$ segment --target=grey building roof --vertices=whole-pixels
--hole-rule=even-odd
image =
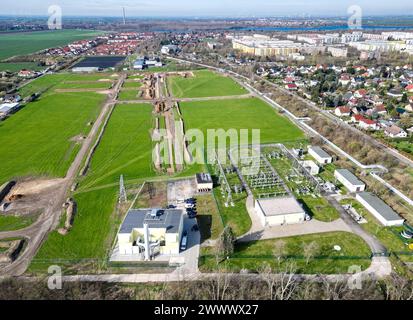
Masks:
[[[319,157],[324,158],[331,158],[331,156],[321,148],[317,146],[311,146],[311,148]]]
[[[144,223],[147,223],[149,227],[153,229],[158,228],[166,228],[166,233],[177,233],[180,225],[183,218],[183,211],[179,209],[133,209],[129,210],[124,220],[120,229],[119,233],[131,233],[134,228],[143,228]],[[156,212],[156,216],[152,215]]]
[[[365,185],[364,182],[363,182],[356,177],[353,173],[346,169],[337,169],[336,172],[337,172],[342,176],[350,183],[357,186],[360,185]]]
[[[376,196],[371,193],[367,192],[362,192],[358,194],[358,196],[370,205],[376,211],[388,221],[400,220],[404,220],[397,213],[382,200]]]

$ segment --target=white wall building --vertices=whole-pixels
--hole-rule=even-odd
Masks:
[[[325,164],[332,163],[333,160],[331,156],[321,148],[317,146],[309,146],[308,149],[309,154],[319,163],[321,164]]]
[[[356,199],[376,218],[379,222],[385,226],[402,226],[405,220],[401,217],[391,208],[383,201],[379,198],[371,193],[367,192],[361,192],[356,195]]]
[[[314,161],[310,160],[308,160],[301,162],[301,163],[306,170],[312,175],[314,176],[319,174],[320,170],[320,168]]]
[[[300,205],[294,197],[283,197],[279,198],[275,198],[259,199],[255,200],[255,210],[259,216],[263,226],[277,226],[284,225],[301,223],[305,221],[305,211]]]
[[[364,191],[366,187],[365,183],[360,180],[352,173],[349,170],[345,169],[337,169],[334,174],[335,178],[345,186],[349,191],[353,193],[360,192]]]

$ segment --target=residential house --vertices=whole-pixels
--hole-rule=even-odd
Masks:
[[[335,115],[340,117],[349,116],[350,116],[351,112],[351,110],[349,106],[340,106],[335,109]]]
[[[386,136],[390,137],[391,138],[406,138],[408,133],[401,128],[395,125],[392,125],[392,126],[385,128],[384,132]]]

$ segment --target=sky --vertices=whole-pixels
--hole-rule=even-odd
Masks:
[[[347,9],[353,5],[359,5],[362,9],[364,15],[413,14],[413,0],[408,0],[287,0],[1,0],[0,15],[37,15],[46,16],[50,5],[61,5],[63,16],[121,16],[123,7],[125,7],[127,16],[134,17],[203,17],[207,16],[226,17],[295,16],[348,16]]]

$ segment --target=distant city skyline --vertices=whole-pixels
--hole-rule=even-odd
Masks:
[[[246,0],[210,0],[206,1],[186,0],[80,0],[49,0],[45,1],[31,0],[20,1],[2,0],[2,7],[0,15],[8,15],[31,16],[35,15],[46,16],[50,5],[61,5],[64,16],[106,16],[111,17],[122,16],[122,8],[125,7],[127,17],[134,17],[251,17],[288,16],[348,16],[347,9],[353,5],[358,5],[362,8],[364,15],[405,15],[413,13],[413,1],[403,0],[384,1],[380,0],[373,1],[369,0],[342,0],[338,1],[324,0]]]

